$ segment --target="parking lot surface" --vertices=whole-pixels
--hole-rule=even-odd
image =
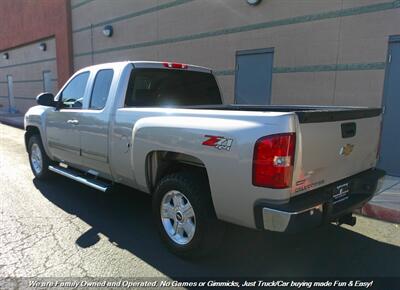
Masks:
[[[30,169],[23,139],[23,130],[0,124],[0,277],[85,277],[162,277],[173,278],[214,277],[333,277],[337,276],[376,277],[400,277],[400,225],[359,217],[356,227],[328,225],[315,230],[296,235],[284,235],[255,231],[229,225],[224,240],[224,245],[212,256],[194,261],[181,260],[168,252],[159,240],[151,215],[151,200],[149,195],[121,187],[108,194],[102,193],[60,176],[45,182],[34,179]]]

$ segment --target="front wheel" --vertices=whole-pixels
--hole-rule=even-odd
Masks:
[[[182,257],[195,257],[205,255],[218,246],[223,236],[223,225],[216,219],[207,182],[203,176],[189,173],[177,173],[166,176],[162,179],[157,187],[153,197],[153,214],[163,241],[169,249],[175,254]]]
[[[30,165],[33,173],[36,178],[41,179],[47,178],[51,173],[48,168],[51,162],[51,161],[44,150],[41,140],[40,135],[34,135],[29,138],[28,145],[28,149]]]

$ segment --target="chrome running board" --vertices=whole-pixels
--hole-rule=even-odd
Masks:
[[[59,166],[53,166],[51,165],[47,168],[51,171],[76,181],[93,188],[101,191],[104,192],[112,185],[110,184],[100,180],[88,177],[83,175],[78,171],[72,169],[66,168]]]

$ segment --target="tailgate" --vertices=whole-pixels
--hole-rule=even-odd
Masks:
[[[298,117],[296,161],[293,178],[293,185],[292,194],[296,195],[331,183],[359,173],[368,169],[376,165],[381,122],[381,109],[339,109],[297,112],[296,113]]]

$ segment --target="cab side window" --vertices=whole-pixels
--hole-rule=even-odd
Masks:
[[[95,79],[91,96],[90,103],[89,107],[90,109],[99,110],[103,109],[106,103],[109,93],[114,73],[112,69],[105,69],[99,71],[96,76]]]
[[[89,76],[89,72],[84,72],[79,74],[72,79],[64,89],[61,94],[62,109],[78,109],[82,108],[84,95],[87,83]]]

